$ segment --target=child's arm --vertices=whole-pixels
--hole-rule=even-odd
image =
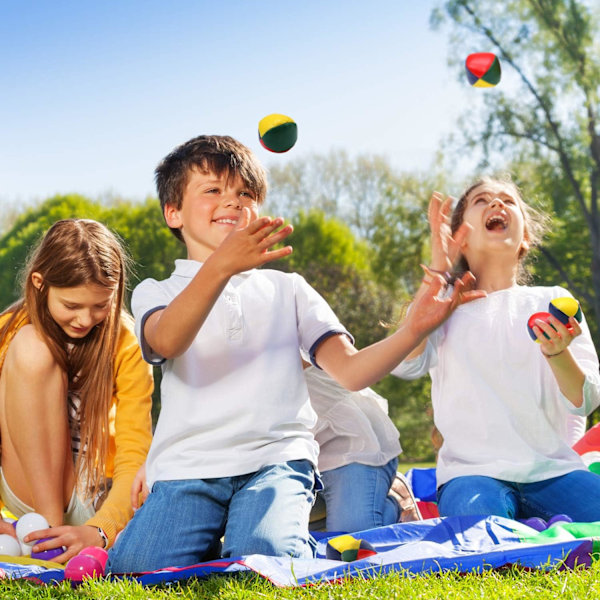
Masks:
[[[273,251],[269,249],[292,233],[293,227],[288,225],[278,230],[283,224],[283,218],[260,217],[250,223],[248,209],[243,207],[241,216],[235,228],[206,260],[201,268],[185,289],[165,308],[155,312],[146,319],[143,333],[145,340],[155,353],[167,359],[175,358],[185,352],[191,344],[228,281],[233,275],[262,265],[266,263],[289,255],[292,251],[290,245]]]
[[[553,372],[560,390],[565,397],[576,407],[581,407],[583,403],[583,387],[586,376],[568,347],[574,338],[582,334],[581,326],[574,317],[569,317],[569,324],[572,329],[571,331],[555,317],[549,316],[550,325],[540,320],[536,320],[533,330],[540,344],[540,349]]]
[[[430,268],[437,273],[447,273],[451,272],[460,253],[460,247],[472,226],[464,222],[453,237],[451,230],[452,198],[448,196],[444,198],[441,193],[434,191],[430,199],[428,210],[428,217],[431,233],[431,261]],[[425,276],[418,291],[417,296],[426,292],[433,273],[424,266]],[[427,341],[427,337],[405,358],[409,360],[419,356],[424,352]]]
[[[446,282],[440,275],[433,275],[430,283],[417,294],[407,317],[394,334],[361,350],[354,348],[346,336],[338,335],[327,338],[320,344],[315,353],[316,363],[348,390],[358,390],[370,386],[392,371],[416,347],[427,338],[429,334],[446,320],[458,305],[483,297],[485,293],[477,290],[469,291],[474,279],[472,273],[468,273],[461,279],[456,280],[452,294],[446,297],[440,297],[440,291]]]

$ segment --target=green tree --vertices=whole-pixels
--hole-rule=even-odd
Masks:
[[[598,345],[597,323],[600,318],[600,216],[598,208],[598,196],[600,188],[600,129],[598,124],[600,64],[598,11],[593,12],[590,3],[574,0],[510,0],[500,3],[490,0],[450,0],[432,14],[432,23],[439,24],[446,16],[453,24],[452,48],[455,56],[466,56],[469,52],[482,50],[482,44],[499,55],[506,81],[511,74],[517,83],[514,89],[501,83],[491,90],[485,90],[483,104],[478,115],[471,105],[460,126],[468,147],[482,150],[481,167],[510,167],[528,196],[538,197],[541,204],[555,215],[552,233],[540,248],[541,255],[534,270],[539,281],[563,282],[582,303]]]
[[[395,186],[399,177],[393,170],[383,156],[360,155],[351,159],[344,150],[333,150],[326,154],[313,154],[282,166],[274,165],[270,167],[271,188],[265,209],[275,214],[290,215],[313,209],[321,210],[329,217],[334,217],[346,223],[361,238],[369,240],[374,228],[373,217],[376,206],[382,201],[389,187]]]
[[[121,237],[128,252],[133,259],[133,272],[130,277],[129,286],[130,290],[142,279],[148,277],[163,279],[172,272],[174,259],[185,256],[185,248],[170,232],[164,223],[158,201],[151,198],[140,204],[121,200],[112,200],[106,206],[78,195],[53,197],[26,211],[15,219],[13,226],[0,238],[0,305],[4,308],[20,297],[21,289],[19,278],[29,253],[49,227],[57,220],[68,218],[91,218],[101,221]],[[160,385],[160,371],[155,369],[155,391],[153,401],[153,416],[156,421],[160,407],[159,389]]]
[[[13,225],[0,237],[0,307],[4,308],[19,298],[20,294],[19,276],[24,266],[29,253],[52,223],[63,218],[81,217],[99,219],[103,211],[102,207],[79,195],[54,196],[36,207],[29,208],[15,220]]]

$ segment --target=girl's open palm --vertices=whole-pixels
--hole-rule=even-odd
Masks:
[[[447,272],[451,271],[460,253],[461,245],[470,230],[470,225],[463,223],[453,237],[451,230],[452,199],[449,195],[444,198],[440,192],[433,192],[428,209],[428,217],[431,233],[432,268],[441,271]]]
[[[474,290],[475,278],[472,273],[468,272],[454,282],[451,295],[443,294],[442,290],[446,288],[447,284],[444,278],[440,275],[427,270],[427,267],[423,267],[427,275],[431,280],[426,286],[422,286],[415,298],[407,317],[411,328],[418,337],[424,338],[443,323],[459,305],[487,296],[486,292],[482,290]]]

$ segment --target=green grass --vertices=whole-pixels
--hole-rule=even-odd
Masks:
[[[363,600],[402,598],[414,599],[465,600],[533,599],[538,600],[600,598],[600,560],[590,568],[567,571],[530,571],[514,568],[463,575],[455,573],[413,576],[397,573],[371,579],[354,578],[338,583],[323,583],[304,588],[278,588],[256,574],[219,575],[202,580],[193,579],[168,585],[143,586],[131,581],[108,582],[104,581],[87,582],[73,589],[68,582],[55,586],[42,586],[24,581],[0,581],[0,597],[18,600],[46,599],[154,600],[214,599],[221,600],[300,600],[307,598],[322,600]],[[414,467],[426,468],[436,466],[432,463],[401,463],[397,469],[402,472]]]
[[[57,586],[43,586],[21,581],[5,581],[0,584],[0,597],[22,600],[37,598],[86,599],[131,599],[135,600],[164,599],[172,600],[187,599],[267,599],[272,600],[313,598],[326,600],[339,599],[407,598],[473,600],[481,598],[487,600],[523,598],[539,600],[600,598],[600,562],[587,569],[578,569],[574,571],[526,571],[514,568],[477,574],[462,575],[454,573],[412,577],[395,574],[369,580],[355,579],[335,584],[329,583],[319,584],[306,588],[278,588],[256,575],[243,574],[239,575],[213,576],[207,580],[192,580],[167,586],[162,585],[145,587],[129,581],[112,583],[106,582],[88,582],[73,590],[67,582]]]

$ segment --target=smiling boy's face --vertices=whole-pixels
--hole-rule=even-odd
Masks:
[[[188,258],[204,262],[235,227],[244,207],[250,210],[250,222],[258,218],[258,203],[255,195],[239,176],[229,177],[226,171],[220,177],[212,172],[205,172],[194,168],[190,173],[184,190],[181,208],[178,209],[170,205],[165,206],[165,219],[169,227],[180,229],[187,248]]]

